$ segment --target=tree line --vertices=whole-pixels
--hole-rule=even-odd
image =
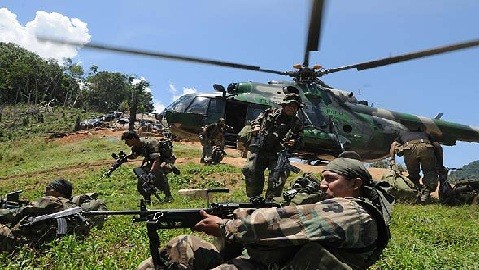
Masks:
[[[118,110],[123,111],[129,110],[132,105],[132,100],[137,106],[137,113],[148,113],[154,110],[152,95],[146,90],[150,83],[144,80],[139,83],[135,83],[137,76],[115,72],[99,71],[98,66],[91,66],[86,74],[81,65],[74,63],[67,57],[61,65],[54,59],[43,59],[38,55],[12,43],[6,43],[0,42],[0,106],[21,104],[40,105],[53,102],[58,106],[77,108],[100,112],[106,112]]]

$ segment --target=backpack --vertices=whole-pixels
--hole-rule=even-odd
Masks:
[[[102,199],[98,199],[98,193],[85,193],[87,194],[82,194],[72,197],[71,201],[82,208],[82,210],[87,211],[107,211],[108,209],[106,205]],[[90,226],[102,229],[103,225],[106,220],[107,216],[92,216],[87,218],[90,222]]]
[[[242,143],[246,146],[250,146],[249,145],[251,141],[252,126],[248,124],[243,127],[238,134],[237,140]]]

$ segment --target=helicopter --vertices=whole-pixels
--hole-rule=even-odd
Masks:
[[[449,122],[439,119],[422,117],[373,107],[365,101],[358,100],[351,92],[337,89],[328,85],[321,80],[322,76],[349,69],[363,70],[451,51],[473,47],[479,45],[479,41],[475,40],[413,53],[330,69],[309,65],[309,53],[318,49],[323,8],[323,1],[313,1],[309,23],[307,42],[303,63],[295,67],[294,71],[282,71],[263,69],[259,67],[221,61],[115,47],[89,43],[85,47],[128,53],[147,55],[182,61],[186,61],[288,76],[292,77],[293,81],[272,81],[268,83],[241,82],[233,83],[225,87],[218,85],[213,86],[217,93],[211,94],[196,94],[184,95],[167,107],[161,115],[167,120],[172,132],[182,136],[196,137],[202,126],[216,121],[221,117],[225,118],[228,125],[232,127],[232,131],[227,134],[227,140],[234,144],[236,135],[243,126],[266,108],[278,106],[287,91],[298,91],[305,105],[303,110],[299,113],[305,124],[304,140],[305,145],[297,154],[308,159],[330,159],[345,150],[354,150],[366,161],[379,159],[388,155],[389,146],[400,130],[412,130],[422,128],[434,135],[439,142],[445,145],[453,145],[458,141],[475,142],[479,141],[479,129],[468,126]]]

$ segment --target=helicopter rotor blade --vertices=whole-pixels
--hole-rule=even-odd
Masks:
[[[285,75],[285,72],[268,69],[263,69],[258,66],[247,65],[238,63],[217,60],[204,58],[193,57],[147,50],[140,50],[131,48],[116,46],[112,46],[103,44],[95,43],[88,43],[84,44],[80,42],[58,38],[41,36],[37,36],[37,39],[42,42],[49,42],[53,43],[73,46],[84,47],[90,49],[101,50],[126,54],[153,57],[166,59],[180,61],[198,63],[211,65],[225,67],[248,70],[281,75]]]
[[[323,0],[312,0],[311,7],[311,11],[308,29],[308,33],[303,64],[304,67],[307,67],[309,64],[309,51],[319,51],[319,41],[321,34],[321,29],[322,17],[324,2]]]
[[[383,66],[396,63],[402,62],[424,57],[445,53],[477,46],[479,46],[479,39],[449,45],[426,50],[419,51],[401,55],[366,62],[329,69],[322,71],[322,75],[328,74],[344,70],[355,68],[358,70],[364,70]]]

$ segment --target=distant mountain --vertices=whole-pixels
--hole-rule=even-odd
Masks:
[[[475,179],[479,180],[479,160],[470,163],[456,170],[452,170],[447,178],[453,183],[460,180]]]

